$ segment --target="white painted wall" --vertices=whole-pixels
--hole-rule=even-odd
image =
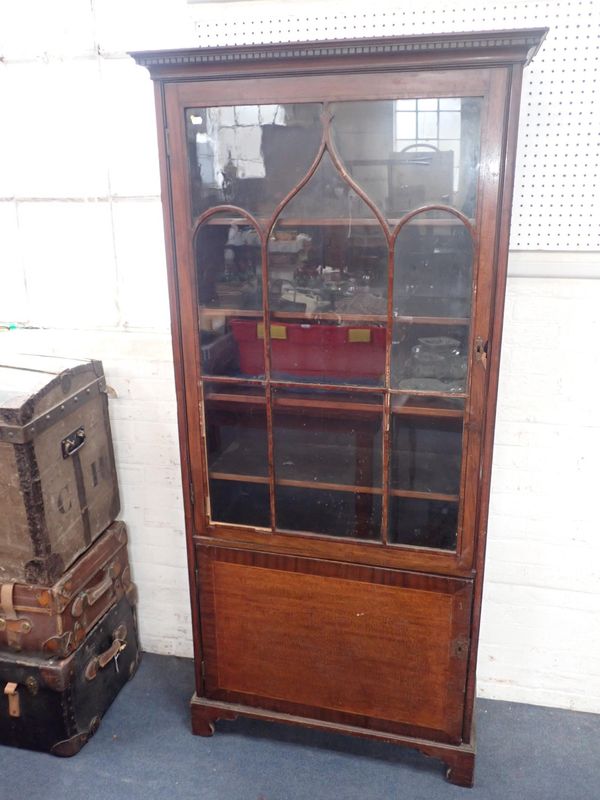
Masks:
[[[0,197],[0,319],[34,327],[0,334],[0,353],[10,350],[101,358],[117,397],[110,403],[125,521],[129,524],[133,572],[140,589],[140,622],[143,647],[158,653],[192,654],[173,380],[152,87],[147,74],[123,55],[129,49],[193,45],[226,20],[219,37],[253,40],[248,7],[257,22],[275,13],[270,2],[187,4],[181,0],[6,1],[0,5]],[[511,255],[497,429],[478,693],[490,697],[600,712],[600,535],[595,495],[600,466],[600,424],[596,410],[600,377],[600,255],[579,235],[561,240],[570,252],[527,250],[527,237],[521,234]],[[289,38],[303,38],[299,16],[326,35],[340,35],[342,14],[350,15],[346,35],[419,31],[400,16],[434,12],[449,4],[426,1],[417,13],[407,0],[371,3],[367,30],[357,26],[358,4],[353,1],[278,2],[278,31],[288,8]],[[532,202],[526,190],[532,181],[524,148],[529,133],[523,128],[517,176],[518,202],[515,227],[548,227],[548,190],[539,206]],[[520,13],[525,25],[541,3],[505,2],[504,19],[485,16],[481,2],[461,28],[509,27]],[[538,62],[527,89],[529,99],[549,91]],[[575,1],[560,25],[590,23],[581,10],[593,4]],[[568,97],[578,90],[569,74],[569,51],[565,47],[560,80]],[[553,161],[560,164],[573,138],[554,139]],[[553,191],[562,202],[573,180],[568,169]],[[591,176],[598,163],[598,151],[586,151],[586,168]],[[398,18],[379,31],[385,9],[393,8]],[[450,29],[438,18],[428,31]],[[597,220],[590,212],[588,223],[596,235]],[[598,63],[591,54],[590,77]]]

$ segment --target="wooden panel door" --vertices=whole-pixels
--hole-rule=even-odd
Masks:
[[[461,741],[472,588],[470,581],[222,548],[199,546],[203,652],[205,680],[204,697],[377,730],[408,734],[453,743]]]

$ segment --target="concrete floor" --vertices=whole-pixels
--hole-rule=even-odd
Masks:
[[[188,701],[193,689],[192,664],[190,660],[146,654],[136,678],[126,686],[106,715],[95,738],[73,759],[60,759],[47,755],[0,747],[0,800],[184,800],[398,800],[432,800],[461,797],[470,800],[594,800],[600,799],[600,716],[493,701],[479,701],[477,711],[479,748],[474,790],[460,789],[445,782],[441,763],[391,745],[249,720],[218,723],[214,738],[193,737],[189,731]]]

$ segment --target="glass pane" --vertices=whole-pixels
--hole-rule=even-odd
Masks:
[[[407,144],[414,142],[416,131],[416,112],[399,112],[396,116],[396,136],[397,140],[407,140]]]
[[[444,111],[439,113],[439,139],[455,139],[460,137],[461,125],[461,116],[460,111]]]
[[[461,111],[461,98],[439,98],[439,106],[440,110],[445,110]]]
[[[390,220],[396,220],[407,212],[426,204],[442,203],[454,206],[470,217],[474,217],[476,204],[476,184],[479,165],[481,98],[422,98],[418,100],[351,101],[332,104],[333,113],[332,132],[335,146],[348,172]]]
[[[307,172],[318,151],[322,135],[321,104],[315,103],[248,106],[229,106],[186,109],[186,124],[191,191],[192,214],[196,217],[209,207],[223,204],[237,205],[257,216],[269,216],[277,205]]]
[[[256,231],[244,218],[233,218],[221,213],[209,218],[199,229],[195,239],[195,254],[198,294],[199,329],[203,375],[233,375],[262,376],[264,372],[263,341],[256,336],[262,322],[262,272],[260,240]]]
[[[307,390],[273,390],[273,429],[277,528],[363,539],[378,538],[380,533],[382,484],[382,434],[383,396]]]
[[[381,459],[382,397],[338,396],[332,393],[322,394],[276,390],[273,394],[273,426],[275,477],[277,483],[288,480],[305,482],[309,485],[332,484],[381,490]]]
[[[268,244],[268,269],[271,316],[271,376],[280,379],[349,384],[382,385],[385,366],[385,327],[387,303],[387,243],[377,219],[368,207],[341,178],[326,153],[321,163],[309,181],[282,211]]]
[[[450,550],[456,550],[458,513],[458,503],[424,499],[413,499],[393,495],[390,499],[390,506],[388,539],[391,543]]]
[[[210,476],[231,480],[236,476],[246,475],[268,478],[266,412],[264,394],[246,398],[242,404],[235,396],[227,393],[227,387],[217,387],[216,391],[207,392],[205,398],[205,419],[207,456]],[[220,393],[217,388],[225,388],[225,392]]]
[[[392,388],[450,392],[465,391],[467,373],[469,328],[472,288],[472,240],[469,232],[460,219],[447,212],[437,211],[416,215],[401,229],[396,240],[394,256],[394,323],[392,353]]]
[[[277,512],[278,528],[291,531],[309,532],[341,537],[369,540],[380,538],[381,514],[381,496],[372,494],[323,490],[315,490],[284,486],[277,486],[275,499]]]
[[[268,479],[268,455],[265,393],[262,387],[241,386],[228,384],[206,383],[204,389],[205,429],[209,482],[211,519],[216,522],[223,522],[270,527],[270,513]]]
[[[461,417],[437,419],[408,414],[393,414],[391,428],[391,489],[408,492],[422,492],[457,496],[459,492],[460,476],[462,432],[463,423]]]
[[[209,483],[211,516],[211,520],[226,523],[270,528],[269,497],[269,488],[266,483],[242,482],[210,479]]]
[[[394,326],[392,350],[391,376],[393,389],[433,392],[461,393],[466,391],[468,364],[468,327],[415,324],[405,324],[396,322]]]
[[[413,218],[401,231],[396,241],[394,272],[394,312],[400,316],[422,316],[467,317],[470,313],[472,286],[472,250],[469,232],[462,226],[456,231],[450,226],[445,230],[431,226],[419,226],[419,220]]]
[[[420,108],[417,117],[417,133],[418,139],[429,139],[439,137],[438,122],[438,116],[437,111],[421,111]]]

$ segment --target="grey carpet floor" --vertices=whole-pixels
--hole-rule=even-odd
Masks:
[[[449,798],[478,800],[600,800],[600,716],[494,701],[478,701],[478,753],[475,789],[469,790],[451,786],[443,779],[443,765],[411,751],[381,743],[244,719],[219,723],[212,739],[190,735],[188,701],[193,689],[193,673],[191,660],[145,654],[138,674],[125,688],[107,713],[95,738],[73,759],[64,759],[0,746],[0,799],[7,800],[191,800],[434,800]]]

